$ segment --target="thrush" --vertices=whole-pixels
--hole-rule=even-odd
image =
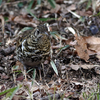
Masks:
[[[29,32],[23,32],[22,35],[17,42],[16,52],[17,54],[17,59],[22,63],[24,67],[24,71],[26,72],[26,68],[29,67],[35,68],[37,69],[41,64],[42,63],[43,63],[47,56],[48,57],[50,53],[50,39],[49,30],[50,32],[49,24],[45,23],[47,24],[40,25],[35,28],[36,29],[31,30],[31,32],[27,33]],[[26,75],[25,73],[25,77],[26,79]]]

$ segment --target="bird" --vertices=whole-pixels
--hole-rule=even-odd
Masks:
[[[50,27],[48,23],[44,23],[46,24],[39,25],[34,29],[30,31],[32,32],[27,33],[29,32],[23,32],[20,38],[18,39],[16,48],[17,60],[21,62],[22,63],[24,67],[23,66],[24,70],[25,78],[26,80],[26,70],[28,67],[32,67],[33,68],[38,69],[41,64],[42,63],[43,63],[46,58],[50,56],[50,48],[51,44],[50,39]]]

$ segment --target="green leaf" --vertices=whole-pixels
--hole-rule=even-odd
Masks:
[[[9,89],[10,90],[6,90],[0,93],[0,95],[4,95],[11,90]]]
[[[8,3],[12,0],[7,0],[7,4]]]
[[[25,28],[21,29],[22,30],[18,33],[19,35],[24,32],[28,30],[33,29],[32,27],[23,27]]]
[[[9,100],[13,100],[12,99],[15,94],[19,89],[19,87],[17,87],[11,90],[11,91],[7,93],[6,97],[10,97]]]
[[[98,92],[97,95],[97,100],[100,100],[100,96]]]
[[[34,2],[34,0],[31,0],[29,4],[28,9],[31,9]]]
[[[20,67],[18,66],[13,66],[13,69],[16,70]]]
[[[53,8],[55,8],[56,4],[54,0],[48,0],[48,1]]]
[[[92,2],[92,0],[88,0],[88,4],[87,5],[86,10],[91,6]]]
[[[51,35],[57,40],[59,39],[57,38],[59,34],[58,33],[57,31],[50,32]]]
[[[61,48],[58,49],[60,50],[57,55],[58,56],[62,51],[63,50],[64,50],[68,48],[69,47],[71,46],[69,45],[67,45]]]
[[[53,20],[57,20],[57,18],[39,18],[40,21],[47,21],[50,20],[48,21]]]
[[[50,32],[50,33],[56,40],[61,39],[65,40],[67,39],[63,37],[59,34],[58,33],[57,31],[52,31],[54,32]]]
[[[8,17],[5,16],[4,19],[6,22],[8,19]]]
[[[24,7],[23,6],[23,2],[19,2],[17,6],[20,8]]]
[[[17,72],[16,76],[22,72],[21,70],[14,71],[16,74]]]
[[[100,85],[98,84],[97,96],[97,100],[100,100],[100,91],[99,88],[100,90]]]
[[[92,16],[99,16],[100,18],[100,12],[99,12],[96,14]]]
[[[35,79],[36,75],[36,69],[34,69],[33,74],[33,79]]]
[[[98,14],[97,12],[97,16],[100,16],[100,11]]]
[[[32,67],[31,69],[26,72],[28,73],[34,69]]]
[[[38,18],[29,10],[31,9],[27,9],[27,12],[36,19],[38,20]]]
[[[85,17],[83,16],[81,16],[80,19],[83,23],[85,21]]]
[[[1,45],[2,45],[1,41],[0,44]]]
[[[37,0],[37,4],[40,5],[41,4],[41,0]]]
[[[50,63],[53,69],[58,76],[58,71],[56,66],[54,62],[53,63],[52,59]]]
[[[5,95],[5,94],[10,92],[11,93],[20,88],[22,86],[18,86],[13,88],[12,88],[4,91],[0,93],[0,95]],[[11,96],[11,95],[10,94],[10,96]]]
[[[33,74],[32,81],[32,85],[33,85],[35,77],[36,77],[36,69],[34,69]]]
[[[0,6],[2,4],[2,0],[0,0]]]

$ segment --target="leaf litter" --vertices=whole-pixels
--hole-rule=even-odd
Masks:
[[[78,2],[82,0],[68,0],[70,1],[62,0],[55,0],[55,2],[52,6],[49,2],[43,2],[39,5],[36,5],[37,1],[35,0],[31,5],[30,9],[26,9],[30,3],[30,1],[23,0],[21,3],[21,6],[17,5],[21,1],[16,1],[12,0],[14,1],[9,1],[9,3],[2,1],[0,8],[0,12],[1,16],[0,18],[1,22],[0,36],[0,94],[0,99],[5,100],[3,99],[24,100],[28,100],[32,99],[39,100],[47,100],[51,99],[56,100],[66,99],[71,100],[86,100],[91,99],[98,100],[99,94],[100,85],[99,87],[100,81],[100,48],[99,44],[100,38],[100,16],[98,11],[100,11],[99,7],[99,0],[96,0],[93,5],[93,2],[89,3],[88,0],[82,3]],[[46,22],[50,23],[49,24],[52,29],[51,37],[50,35],[51,40],[52,54],[52,63],[50,66],[50,61],[46,60],[43,64],[44,69],[41,69],[42,73],[42,81],[39,80],[38,75],[39,72],[29,68],[29,72],[27,72],[27,76],[28,80],[24,81],[23,66],[21,63],[16,60],[16,52],[15,54],[16,42],[19,35],[18,33],[27,26],[28,28],[32,27],[34,28],[38,25]],[[36,72],[36,79],[33,78]],[[51,65],[53,66],[55,70],[52,69]],[[75,30],[74,32],[69,30]],[[95,5],[96,2],[98,5]],[[49,0],[48,1],[53,1]],[[28,31],[30,30],[25,30]]]

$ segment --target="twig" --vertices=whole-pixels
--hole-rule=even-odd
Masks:
[[[4,32],[5,32],[4,25],[5,21],[4,23],[4,18],[1,14],[0,17],[0,19],[2,23],[2,30],[3,40],[3,44],[5,47],[5,43]]]

